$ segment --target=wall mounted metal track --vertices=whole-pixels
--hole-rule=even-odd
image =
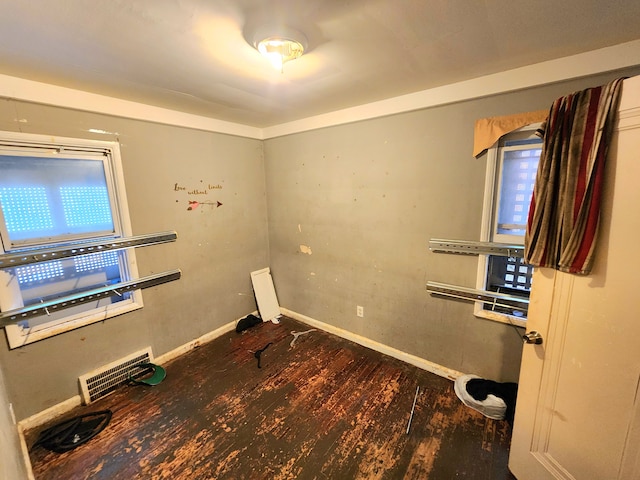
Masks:
[[[33,305],[22,308],[4,312],[0,312],[0,327],[20,322],[39,315],[45,315],[81,304],[92,302],[115,295],[120,295],[134,290],[147,288],[180,279],[181,275],[181,270],[173,270],[144,277],[138,279],[97,288]]]
[[[471,255],[476,255],[483,254],[500,256],[517,257],[524,258],[524,246],[490,242],[469,241],[459,240],[437,239],[430,239],[429,243],[429,247],[431,251],[439,253],[451,253]]]
[[[428,281],[426,287],[427,291],[434,294],[476,302],[480,302],[498,307],[504,307],[526,312],[529,304],[529,299],[501,293],[483,290],[479,290],[458,286]]]
[[[174,231],[165,232],[121,238],[79,243],[62,247],[32,250],[18,253],[0,255],[0,269],[11,268],[24,265],[55,260],[77,256],[136,247],[155,245],[163,243],[174,242],[177,238],[177,233]]]

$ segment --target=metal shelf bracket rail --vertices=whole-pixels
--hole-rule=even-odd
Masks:
[[[135,290],[147,288],[180,279],[181,275],[181,271],[178,269],[147,276],[138,279],[97,288],[18,309],[8,311],[4,312],[0,312],[0,327],[20,322],[41,315],[47,315],[51,313],[85,303],[93,302],[116,294],[118,295]]]
[[[17,253],[0,254],[0,269],[14,268],[25,265],[62,259],[79,256],[138,247],[156,245],[175,241],[177,237],[176,231],[141,235],[123,238],[97,240],[88,242],[80,242],[63,246],[30,250]],[[112,285],[96,288],[17,309],[0,312],[0,328],[26,320],[30,318],[51,313],[85,303],[94,302],[113,295],[120,295],[134,290],[147,288],[179,279],[181,275],[181,270],[172,270]]]
[[[429,242],[429,249],[434,252],[439,253],[450,253],[470,255],[479,255],[481,254],[524,258],[524,246],[490,242],[439,239],[433,238]]]
[[[24,265],[55,260],[77,256],[136,247],[148,246],[171,242],[177,240],[177,233],[173,231],[141,235],[129,237],[78,243],[61,247],[55,247],[0,255],[0,269],[12,268]]]
[[[479,290],[458,286],[429,281],[426,284],[427,291],[433,294],[476,302],[480,302],[498,307],[504,307],[525,312],[527,311],[529,303],[529,299],[501,293],[483,290]]]

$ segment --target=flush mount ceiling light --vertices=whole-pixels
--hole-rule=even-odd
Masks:
[[[294,29],[286,27],[278,27],[276,28],[264,28],[259,30],[253,37],[253,45],[258,51],[270,61],[274,68],[282,72],[284,63],[299,58],[304,52],[307,47],[307,39],[302,33]]]

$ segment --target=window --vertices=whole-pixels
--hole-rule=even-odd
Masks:
[[[496,147],[489,149],[488,153],[483,222],[481,241],[504,243],[514,245],[523,245],[530,203],[543,141],[534,134],[535,126],[518,130],[502,137]],[[490,255],[480,256],[478,272],[478,288],[528,298],[530,292],[533,267],[526,265],[522,258]],[[484,304],[476,304],[475,312],[477,316],[524,325],[527,313],[518,310]]]
[[[0,132],[0,254],[7,254],[36,252],[40,249],[79,246],[84,242],[107,241],[117,238],[131,236],[131,231],[124,188],[118,143],[58,138]],[[95,288],[117,284],[137,277],[134,252],[122,250],[103,252],[31,264],[0,270],[0,310],[5,312],[72,295]],[[9,345],[13,348],[142,307],[141,293],[137,291],[119,294],[26,320],[18,324],[5,327]]]

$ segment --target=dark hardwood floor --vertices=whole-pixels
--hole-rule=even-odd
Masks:
[[[511,433],[509,423],[489,419],[463,405],[455,395],[451,381],[319,330],[298,337],[294,345],[292,331],[307,331],[310,327],[285,317],[280,324],[263,323],[240,334],[231,332],[165,365],[168,377],[157,386],[126,386],[88,406],[80,407],[65,417],[106,409],[114,411],[110,424],[94,439],[62,455],[35,446],[29,453],[36,480],[61,479],[338,479],[514,479],[506,467]],[[408,435],[407,426],[417,387],[421,387]],[[27,445],[33,445],[42,427],[25,434]],[[261,369],[253,353],[271,343],[261,356]]]

